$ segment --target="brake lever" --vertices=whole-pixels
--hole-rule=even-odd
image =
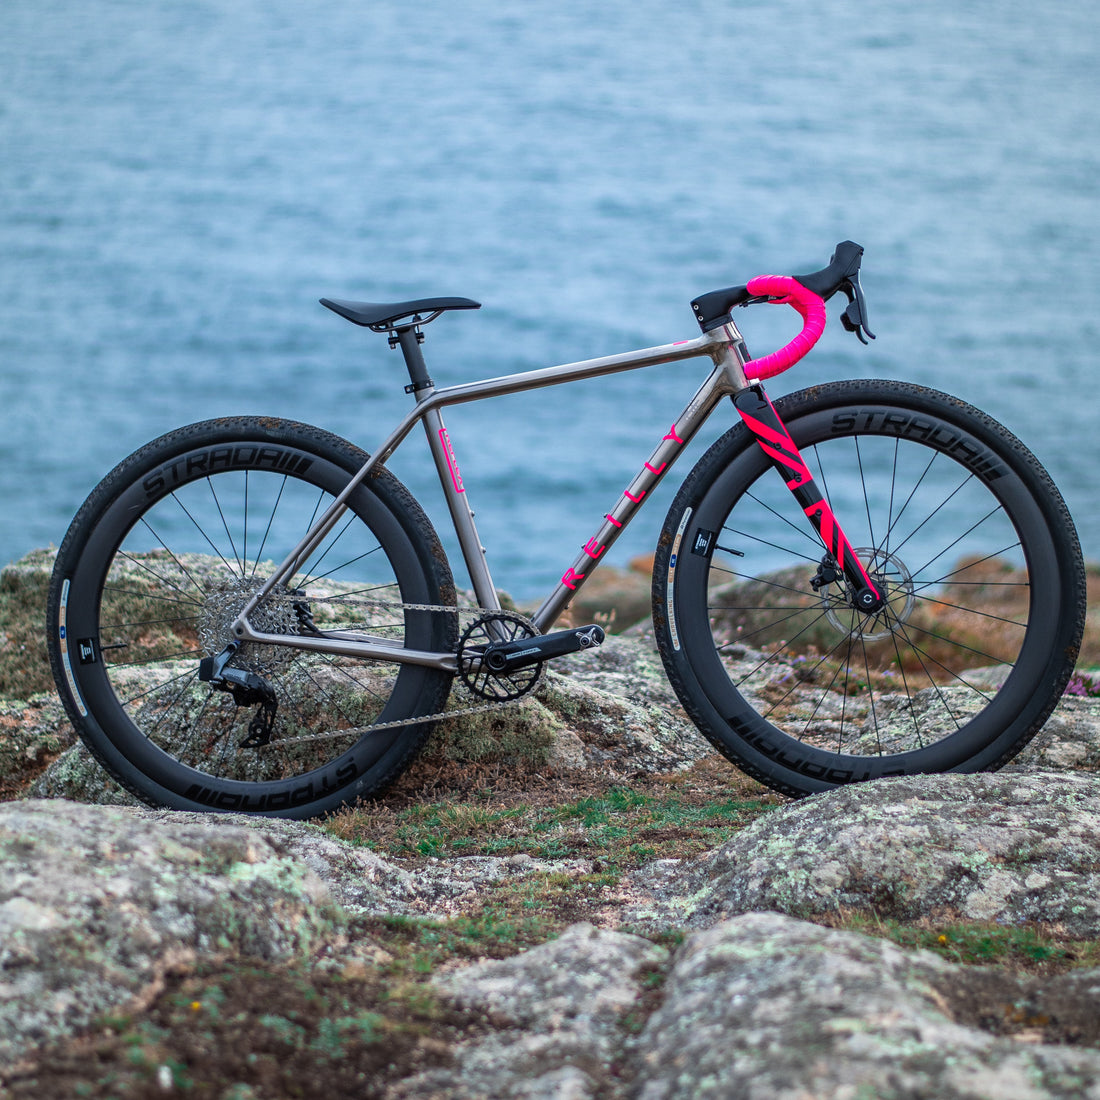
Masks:
[[[868,341],[864,334],[872,340],[876,338],[874,333],[869,329],[867,322],[867,308],[857,271],[849,277],[842,289],[848,299],[849,303],[841,317],[842,324],[846,331],[854,332],[862,343],[866,345]]]

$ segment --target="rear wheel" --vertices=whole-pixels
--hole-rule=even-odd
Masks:
[[[888,598],[870,615],[856,609],[850,585],[832,569],[808,521],[748,430],[739,424],[716,442],[686,479],[667,516],[654,569],[654,615],[660,652],[678,696],[705,735],[740,768],[778,790],[797,795],[885,775],[994,769],[1015,755],[1048,718],[1073,669],[1084,625],[1085,579],[1076,533],[1060,494],[1038,462],[1007,430],[974,408],[944,394],[901,383],[860,381],[836,383],[786,396],[775,404],[857,554]]]
[[[318,429],[282,420],[234,418],[191,425],[154,441],[120,464],[97,488],[75,518],[58,555],[50,590],[50,653],[56,681],[75,725],[94,754],[121,783],[145,801],[157,805],[310,817],[377,792],[399,773],[428,735],[432,723],[416,720],[443,710],[452,676],[442,670],[358,660],[284,646],[245,643],[228,663],[260,687],[233,695],[199,678],[200,660],[224,651],[234,619],[368,457],[350,444]],[[388,472],[380,471],[352,494],[347,512],[289,581],[275,588],[250,616],[254,626],[266,633],[297,637],[324,632],[363,632],[409,648],[452,652],[456,636],[455,597],[450,571],[435,532],[414,499]]]

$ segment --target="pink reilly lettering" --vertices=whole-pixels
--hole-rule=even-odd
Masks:
[[[604,545],[597,546],[595,536],[584,545],[583,550],[588,556],[594,560],[598,559],[607,547]]]
[[[594,561],[598,560],[607,548],[605,544],[598,544],[595,535],[583,546],[583,552]],[[561,582],[565,587],[575,591],[579,583],[584,580],[585,574],[577,574],[571,566],[562,577]],[[645,470],[655,477],[661,475],[668,465],[666,461],[655,467],[647,460],[644,464]],[[643,488],[635,495],[624,489],[623,496],[634,504],[639,504],[646,495],[647,490]],[[666,435],[662,437],[662,441],[671,441],[681,445],[685,442],[676,432],[676,427],[674,423]],[[616,528],[623,529],[624,523],[609,513],[603,518]]]

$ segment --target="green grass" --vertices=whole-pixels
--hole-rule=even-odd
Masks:
[[[363,844],[386,856],[402,858],[428,857],[529,855],[541,859],[596,859],[602,868],[626,870],[656,858],[690,856],[715,846],[775,804],[766,798],[708,798],[699,802],[678,792],[644,792],[620,785],[603,794],[554,805],[514,804],[500,807],[486,802],[437,802],[412,806],[395,813],[387,825],[369,810],[348,811],[327,822],[328,829],[344,839]]]
[[[1100,966],[1100,940],[1070,940],[1059,937],[1055,931],[1031,925],[1015,926],[978,922],[904,924],[892,919],[881,919],[863,914],[848,914],[836,925],[844,929],[885,938],[902,947],[929,950],[954,963],[983,966],[996,966],[1013,972],[1041,972],[1085,966]]]

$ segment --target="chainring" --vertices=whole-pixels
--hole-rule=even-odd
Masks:
[[[473,621],[464,631],[460,638],[457,653],[460,678],[468,690],[475,696],[497,702],[505,702],[517,699],[534,690],[542,677],[543,661],[504,674],[495,672],[481,659],[486,647],[492,643],[509,642],[521,638],[538,636],[540,632],[529,619],[515,612],[503,610],[484,613]]]

